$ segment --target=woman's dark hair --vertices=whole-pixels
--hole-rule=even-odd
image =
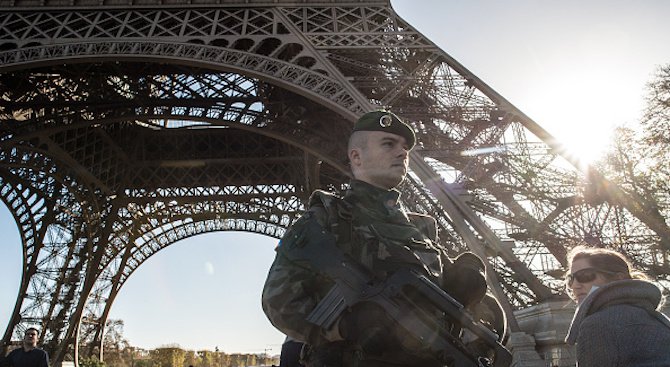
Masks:
[[[628,258],[619,252],[610,249],[590,247],[585,245],[580,245],[571,249],[567,255],[567,262],[570,268],[574,260],[579,259],[587,259],[591,267],[605,271],[601,274],[608,280],[614,280],[618,279],[617,274],[623,275],[623,279],[634,279],[650,281],[652,279],[643,272],[635,269]],[[575,299],[570,287],[565,283],[567,293],[571,298]],[[661,309],[665,303],[664,295],[661,299],[657,309]],[[569,267],[568,274],[572,271]]]
[[[610,249],[590,247],[584,245],[580,245],[571,249],[567,256],[569,266],[571,266],[573,261],[579,259],[586,259],[592,267],[604,271],[603,276],[609,280],[613,280],[617,278],[617,274],[621,274],[624,279],[636,279],[649,280],[649,277],[644,273],[633,268],[630,261],[622,254],[616,251]]]

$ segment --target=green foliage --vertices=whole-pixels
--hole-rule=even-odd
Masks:
[[[148,359],[149,360],[140,360],[134,361],[133,366],[134,367],[155,367],[155,366],[152,360]]]
[[[219,351],[218,346],[214,351],[204,350],[198,351],[184,350],[178,345],[170,345],[147,351],[132,346],[123,336],[124,321],[120,320],[107,320],[105,331],[103,339],[104,351],[104,363],[95,358],[81,358],[80,367],[207,367],[239,367],[257,365],[279,365],[279,358],[269,358],[263,354],[229,354]]]
[[[94,357],[89,357],[91,358],[83,358],[79,360],[79,366],[82,367],[106,367],[107,365],[103,362]]]
[[[123,333],[124,321],[111,319],[105,323],[105,331],[103,339],[103,358],[106,364],[111,367],[131,367],[133,357],[132,354],[134,348],[131,348],[128,341],[124,338]]]
[[[184,364],[185,367],[198,365],[199,361],[199,357],[197,353],[194,351],[186,351],[185,357]]]
[[[181,367],[184,365],[186,353],[183,349],[176,347],[163,347],[150,351],[151,358],[154,363],[155,367]]]
[[[194,363],[194,367],[212,367],[217,366],[217,360],[214,352],[206,350],[202,351],[198,351],[197,354],[199,358],[199,359],[195,365]]]

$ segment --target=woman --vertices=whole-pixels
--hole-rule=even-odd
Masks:
[[[628,260],[620,253],[607,249],[578,246],[568,253],[569,272],[565,279],[568,292],[578,305],[566,339],[569,344],[577,344],[577,363],[579,367],[654,366],[670,366],[670,318],[657,311],[662,299],[661,291],[643,274],[633,270]]]

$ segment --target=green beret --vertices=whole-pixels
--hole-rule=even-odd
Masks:
[[[414,147],[416,140],[415,134],[411,126],[405,123],[397,116],[390,111],[378,111],[369,112],[360,117],[354,125],[352,132],[361,131],[380,131],[395,134],[405,138],[410,149]]]

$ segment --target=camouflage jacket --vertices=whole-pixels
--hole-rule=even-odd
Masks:
[[[309,209],[298,219],[281,240],[277,250],[277,255],[270,269],[262,294],[262,307],[272,324],[291,338],[313,344],[342,340],[336,325],[330,330],[323,330],[304,320],[334,283],[309,269],[290,262],[282,253],[282,247],[300,238],[302,227],[309,221],[317,221],[336,236],[338,245],[343,251],[362,264],[376,276],[382,277],[400,267],[412,267],[419,268],[441,285],[444,266],[451,261],[435,242],[437,238],[436,221],[430,216],[406,212],[399,203],[399,192],[395,190],[383,190],[361,181],[354,180],[343,198],[317,190],[310,199]]]

